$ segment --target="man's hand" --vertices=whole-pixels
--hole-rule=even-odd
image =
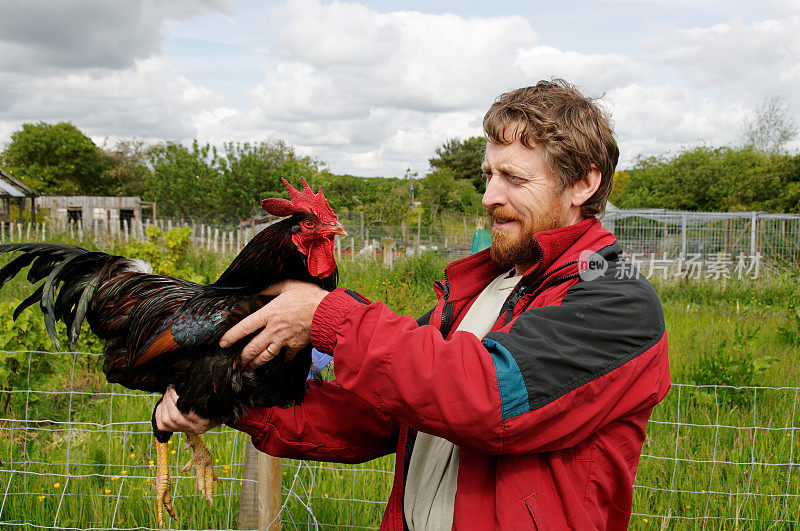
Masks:
[[[269,361],[285,347],[288,359],[292,357],[302,348],[309,344],[312,320],[317,307],[328,292],[313,284],[295,280],[286,280],[269,287],[261,294],[277,296],[272,301],[238,323],[224,334],[220,341],[220,346],[225,347],[234,343],[250,334],[261,330],[242,351],[241,360],[244,366],[255,368]]]
[[[191,411],[187,414],[183,414],[177,407],[178,396],[174,388],[170,385],[164,395],[162,402],[156,407],[155,416],[157,427],[160,430],[170,432],[182,432],[193,435],[200,435],[217,426],[218,424],[202,417]]]

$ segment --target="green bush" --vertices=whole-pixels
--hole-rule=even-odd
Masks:
[[[195,282],[203,282],[204,278],[193,270],[188,261],[188,254],[192,229],[188,227],[174,228],[164,233],[162,242],[162,233],[159,227],[152,225],[146,228],[147,241],[132,240],[122,248],[121,253],[127,257],[141,259],[151,264],[154,273],[181,278]]]

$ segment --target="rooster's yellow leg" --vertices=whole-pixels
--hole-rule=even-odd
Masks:
[[[156,493],[156,510],[159,529],[163,529],[165,525],[164,508],[172,518],[178,520],[172,504],[171,497],[171,482],[168,469],[168,447],[166,442],[162,443],[156,442],[157,460]]]
[[[191,448],[192,452],[192,456],[181,471],[187,471],[194,463],[198,488],[206,500],[211,504],[213,493],[213,482],[219,480],[213,471],[213,457],[208,449],[199,436],[187,434],[187,448]]]

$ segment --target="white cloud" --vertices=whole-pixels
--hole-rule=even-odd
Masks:
[[[765,0],[764,4],[768,11],[776,15],[785,16],[795,14],[800,14],[800,4],[795,0]]]
[[[614,115],[615,129],[620,147],[620,168],[628,167],[638,154],[650,155],[668,152],[676,152],[682,148],[704,142],[715,145],[732,144],[738,143],[745,111],[739,103],[722,104],[709,98],[699,96],[688,89],[668,85],[644,86],[633,84],[609,92],[608,96],[614,103]]]
[[[196,120],[202,117],[203,113],[220,105],[220,98],[209,91],[191,84],[187,79],[175,72],[169,63],[161,57],[137,61],[132,69],[80,72],[26,80],[25,90],[17,90],[12,105],[0,115],[7,121],[46,121],[51,122],[70,121],[92,136],[128,136],[166,138],[192,138],[197,130]]]
[[[426,14],[412,11],[378,12],[359,4],[336,2],[324,4],[316,0],[290,0],[272,11],[284,21],[273,48],[281,59],[250,92],[252,108],[233,121],[252,134],[268,132],[329,162],[333,169],[368,174],[401,175],[407,167],[424,174],[434,149],[453,136],[481,135],[481,117],[494,99],[502,92],[561,75],[597,93],[649,77],[649,69],[617,54],[582,54],[562,51],[539,43],[539,37],[527,20],[518,16],[484,17],[463,17],[451,14]]]
[[[570,51],[564,51],[548,46],[541,45],[520,51],[517,64],[529,79],[540,79],[554,76],[563,78],[590,91],[606,91],[613,88],[626,86],[633,82],[639,82],[650,77],[650,69],[626,57],[616,54],[582,54]]]
[[[751,104],[770,95],[796,96],[800,80],[800,15],[776,20],[765,20],[748,24],[739,19],[711,26],[667,31],[649,41],[653,60],[675,68],[691,86],[716,90],[721,98],[749,100]]]
[[[164,138],[192,138],[205,115],[220,106],[221,98],[202,87],[193,84],[176,70],[159,52],[164,33],[172,23],[211,10],[229,10],[228,0],[181,0],[169,3],[152,0],[125,1],[83,0],[71,2],[47,2],[43,0],[11,1],[0,4],[0,107],[1,139],[8,139],[7,129],[16,130],[22,122],[70,121],[92,137],[130,136]]]

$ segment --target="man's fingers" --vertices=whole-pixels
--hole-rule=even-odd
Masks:
[[[177,404],[178,395],[174,389],[170,386],[165,393],[162,401],[157,407],[155,412],[156,424],[157,428],[163,431],[174,432],[184,432],[190,434],[202,434],[217,425],[193,411],[184,414],[178,409]]]
[[[164,399],[170,401],[174,404],[176,404],[179,397],[176,390],[175,390],[174,386],[170,385],[169,385],[165,394]]]
[[[248,365],[265,352],[270,343],[272,342],[266,331],[262,330],[262,332],[256,335],[245,347],[242,351],[240,358],[244,366]],[[275,353],[274,346],[272,352]]]
[[[241,320],[224,334],[220,340],[220,346],[223,347],[233,344],[250,334],[265,326],[268,320],[265,306]]]

